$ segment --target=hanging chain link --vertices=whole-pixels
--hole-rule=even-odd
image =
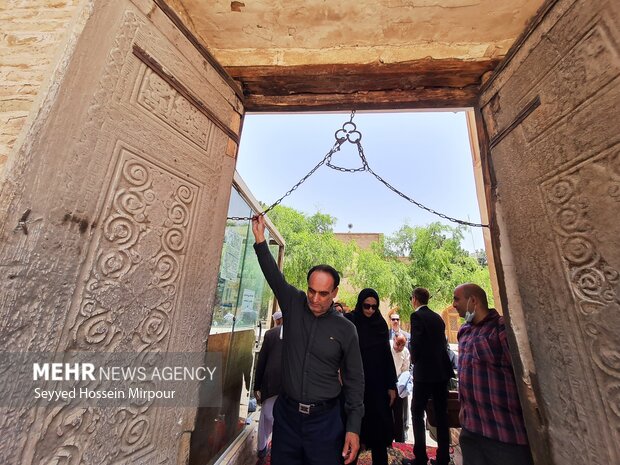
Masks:
[[[327,154],[318,164],[296,183],[293,187],[261,213],[258,213],[257,216],[262,216],[266,214],[278,205],[288,196],[293,192],[304,182],[316,171],[324,164],[329,160],[334,153],[340,150],[342,143],[337,141],[330,151]],[[235,216],[237,217],[228,217],[227,220],[240,221],[250,220],[253,218],[248,216],[241,217]]]
[[[352,110],[350,120],[344,123],[342,128],[336,131],[335,136],[336,142],[332,148],[319,163],[288,191],[266,209],[262,212],[257,214],[258,217],[266,214],[278,205],[302,184],[324,164],[330,168],[340,172],[354,173],[355,172],[366,171],[372,175],[381,183],[390,190],[417,207],[446,220],[465,226],[476,227],[484,227],[489,228],[489,224],[475,223],[458,219],[439,212],[415,200],[394,187],[371,169],[365,156],[361,142],[362,134],[358,131],[356,125],[352,122],[357,110]],[[352,144],[356,145],[362,166],[357,168],[346,168],[335,165],[331,163],[332,157],[336,152],[340,151],[341,146],[347,141]],[[228,217],[227,220],[240,221],[251,220],[253,217]]]

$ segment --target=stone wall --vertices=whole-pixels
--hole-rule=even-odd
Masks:
[[[34,102],[54,63],[60,45],[66,38],[68,27],[77,9],[78,0],[5,0],[0,3],[0,165],[0,174],[19,134],[26,122],[29,114],[35,107]]]
[[[207,2],[203,0],[169,0],[170,4],[190,28],[195,36],[201,38],[223,66],[261,66],[270,65],[289,66],[315,64],[379,63],[399,63],[430,57],[434,59],[455,58],[470,60],[503,55],[544,0],[524,0],[505,2],[490,0],[465,1],[461,0],[424,1],[401,0],[348,0],[340,2],[269,0]]]
[[[495,231],[505,284],[505,312],[510,316],[517,373],[522,382],[522,393],[531,441],[538,463],[583,465],[620,463],[620,351],[617,343],[620,330],[620,138],[618,127],[620,120],[620,7],[617,1],[595,0],[560,0],[548,3],[549,9],[484,91],[480,103],[490,142],[489,162],[495,185],[494,209],[499,229]]]
[[[56,354],[69,364],[77,352],[93,357],[102,353],[113,354],[123,367],[147,359],[151,353],[179,352],[203,355],[210,325],[243,108],[234,91],[195,46],[179,30],[162,9],[149,0],[98,0],[80,4],[44,80],[36,100],[0,181],[0,347],[0,353],[17,352]],[[23,373],[2,384],[3,413],[0,418],[0,464],[81,463],[186,463],[195,419],[195,404],[188,402],[176,408],[160,408],[151,401],[136,405],[133,401],[102,408],[65,403],[54,405],[32,395],[32,373]],[[51,390],[56,383],[43,381],[41,387]],[[128,388],[127,382],[115,387]]]

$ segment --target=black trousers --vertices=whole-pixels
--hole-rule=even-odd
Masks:
[[[463,428],[461,431],[459,441],[461,447],[463,458],[463,465],[534,465],[529,446],[506,443],[491,439],[469,431]]]
[[[396,442],[403,443],[405,442],[405,414],[406,402],[407,398],[401,398],[397,396],[392,406],[392,411],[394,426],[394,439]]]
[[[437,442],[438,444],[436,460],[438,465],[448,465],[450,458],[449,453],[450,441],[447,410],[448,386],[448,382],[431,383],[414,382],[414,387],[412,409],[412,418],[414,438],[414,445],[413,450],[416,460],[425,463],[429,460],[426,451],[426,431],[424,420],[424,414],[428,400],[432,398],[434,403],[435,415],[437,426]]]
[[[300,412],[296,407],[279,396],[274,407],[274,421],[272,439],[271,461],[272,465],[341,465],[344,461],[341,454],[344,444],[345,429],[341,415],[340,403],[336,401],[330,409],[308,415]]]

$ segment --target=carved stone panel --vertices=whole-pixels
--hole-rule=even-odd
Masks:
[[[214,83],[216,72],[186,58],[196,52],[171,23],[159,20],[157,29],[140,7],[156,8],[155,4],[97,1],[85,6],[83,28],[75,31],[66,80],[49,97],[52,109],[34,124],[39,128],[36,137],[21,148],[9,178],[12,190],[0,199],[0,263],[6,264],[0,283],[0,347],[2,351],[128,353],[139,359],[153,352],[204,352],[230,192],[235,161],[226,152],[233,131],[227,125],[238,120],[240,104],[231,92],[221,93],[222,82]],[[37,408],[22,405],[18,392],[12,394],[6,414],[0,415],[0,462],[15,464],[175,463],[184,456],[196,409],[162,408],[145,401],[112,408],[36,402]],[[26,233],[9,228],[27,208],[31,213]],[[149,57],[148,63],[135,53],[137,46]]]
[[[183,286],[186,260],[200,188],[173,171],[136,154],[125,143],[118,143],[114,156],[116,165],[100,226],[90,244],[87,278],[76,296],[77,315],[69,328],[70,338],[68,349],[83,352],[123,352],[123,363],[133,362],[153,351],[166,351],[170,349],[170,335],[174,321],[176,305]],[[114,409],[61,407],[45,413],[43,429],[35,447],[34,464],[63,459],[70,463],[122,463],[165,453],[155,448],[159,443],[155,437],[157,423],[164,421],[150,402],[138,401],[130,406]]]
[[[140,352],[146,350],[166,350],[177,301],[182,288],[187,249],[193,232],[191,228],[200,188],[166,167],[160,166],[132,152],[120,142],[117,151],[118,163],[99,230],[91,243],[91,264],[86,283],[77,303],[79,310],[71,329],[72,339],[71,350],[116,350]]]
[[[620,326],[620,221],[609,218],[620,211],[619,183],[620,177],[620,144],[603,153],[555,175],[541,184],[541,192],[544,197],[549,223],[554,225],[554,237],[558,253],[561,257],[566,279],[569,284],[576,307],[572,317],[586,353],[581,355],[594,375],[587,383],[603,416],[598,418],[603,424],[620,425],[620,348],[618,341]],[[618,428],[610,428],[608,432],[615,442],[620,440]]]
[[[213,123],[161,77],[148,68],[144,67],[142,76],[136,98],[136,103],[149,113],[160,119],[203,150],[207,148],[210,132],[213,127]]]
[[[620,171],[620,100],[619,19],[610,2],[559,0],[525,40],[507,65],[481,96],[482,110],[493,143],[489,159],[496,182],[496,208],[502,211],[498,234],[500,246],[510,250],[511,286],[518,289],[522,304],[507,303],[509,314],[514,312],[525,325],[535,369],[518,377],[533,379],[533,386],[523,386],[522,393],[532,391],[522,398],[532,413],[528,418],[528,429],[536,457],[543,462],[581,464],[618,463],[620,459],[620,348],[617,341],[620,330],[620,210],[618,175]],[[539,103],[518,116],[536,98]]]

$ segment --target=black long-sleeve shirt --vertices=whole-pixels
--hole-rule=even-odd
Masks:
[[[356,329],[354,325],[332,307],[325,313],[317,317],[311,311],[308,306],[306,293],[287,283],[264,241],[254,245],[260,266],[267,281],[273,291],[283,313],[284,327],[283,378],[283,391],[288,397],[304,403],[311,403],[334,399],[343,391],[345,397],[346,431],[359,434],[364,413],[363,399],[364,393],[364,376]],[[339,380],[339,370],[341,368],[342,387]]]

